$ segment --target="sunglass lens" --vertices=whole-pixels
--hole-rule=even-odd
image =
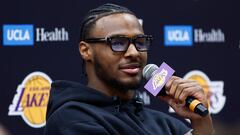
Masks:
[[[151,40],[146,37],[138,37],[137,39],[136,37],[135,44],[136,44],[136,48],[140,51],[144,51],[148,50],[149,47],[151,43]]]
[[[128,38],[124,37],[112,37],[110,43],[111,46],[113,51],[126,51],[128,47],[129,42]]]

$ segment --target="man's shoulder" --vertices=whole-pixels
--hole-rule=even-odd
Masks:
[[[55,118],[57,118],[58,121],[60,121],[64,122],[76,120],[83,121],[89,120],[91,117],[89,116],[92,111],[97,108],[91,105],[86,103],[74,101],[69,101],[60,106],[58,109],[53,112],[49,118],[50,120],[52,116],[53,120]]]
[[[91,125],[93,125],[98,126],[96,124],[97,122],[93,115],[92,117],[93,112],[85,108],[90,108],[88,107],[92,106],[84,103],[74,101],[71,101],[67,102],[62,105],[51,114],[47,120],[45,129],[45,133],[50,134],[66,134],[66,132],[75,132],[76,130],[80,130],[80,128],[84,128],[84,126]],[[70,129],[75,129],[72,131],[68,129]]]

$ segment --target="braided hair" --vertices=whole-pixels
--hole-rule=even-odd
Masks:
[[[102,5],[94,9],[90,10],[84,18],[81,25],[80,36],[80,41],[84,41],[85,39],[89,37],[91,29],[97,20],[105,16],[106,16],[118,13],[126,13],[131,14],[135,16],[135,14],[131,11],[125,7],[120,6],[118,5],[108,3],[103,5]]]

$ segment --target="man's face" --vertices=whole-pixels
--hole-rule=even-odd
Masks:
[[[109,45],[105,43],[95,43],[91,46],[93,49],[93,60],[92,64],[94,67],[94,72],[97,78],[103,82],[107,86],[120,91],[125,91],[138,88],[140,84],[142,77],[142,68],[146,65],[147,57],[147,52],[141,52],[137,51],[134,45],[130,44],[126,52],[113,52]],[[141,26],[138,21],[138,20],[135,16],[128,14],[114,14],[99,19],[96,23],[91,32],[91,38],[100,38],[108,36],[117,35],[121,35],[131,37],[144,34]]]

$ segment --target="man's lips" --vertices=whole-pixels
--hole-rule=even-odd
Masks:
[[[129,64],[125,64],[120,66],[120,70],[125,73],[132,75],[135,75],[139,73],[140,69],[140,64],[138,63],[131,63]]]
[[[138,74],[140,69],[139,68],[135,68],[129,69],[131,68],[127,69],[121,69],[121,71],[125,72],[125,73],[133,75]]]

